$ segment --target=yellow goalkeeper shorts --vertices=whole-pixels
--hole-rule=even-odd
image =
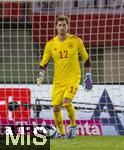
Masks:
[[[79,81],[78,83],[72,83],[64,85],[53,85],[52,88],[52,105],[62,105],[63,103],[63,98],[66,98],[64,97],[68,98],[73,99],[77,91],[79,85]]]

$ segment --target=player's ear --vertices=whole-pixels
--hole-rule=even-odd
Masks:
[[[68,33],[69,31],[69,25],[67,23],[67,27],[66,28]]]

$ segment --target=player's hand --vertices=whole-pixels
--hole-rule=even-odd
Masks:
[[[91,73],[86,73],[86,76],[83,84],[85,89],[85,90],[89,91],[93,88],[92,77]]]
[[[37,79],[37,84],[39,87],[42,83],[44,79],[45,74],[45,70],[42,69],[41,71],[40,69],[39,76]]]

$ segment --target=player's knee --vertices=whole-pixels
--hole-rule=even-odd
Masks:
[[[66,109],[72,107],[72,103],[64,103],[63,105]]]
[[[63,106],[66,108],[72,106],[72,99],[68,98],[64,98],[63,102]]]
[[[61,106],[53,106],[53,111],[55,112],[59,112],[61,110]]]

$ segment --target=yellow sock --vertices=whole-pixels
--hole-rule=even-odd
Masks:
[[[57,112],[54,112],[54,119],[57,129],[60,134],[65,134],[65,132],[63,122],[62,115],[61,111]]]
[[[70,120],[70,125],[72,126],[76,126],[76,121],[75,120],[76,116],[74,106],[71,104],[64,104],[65,109],[67,110],[68,116]]]

